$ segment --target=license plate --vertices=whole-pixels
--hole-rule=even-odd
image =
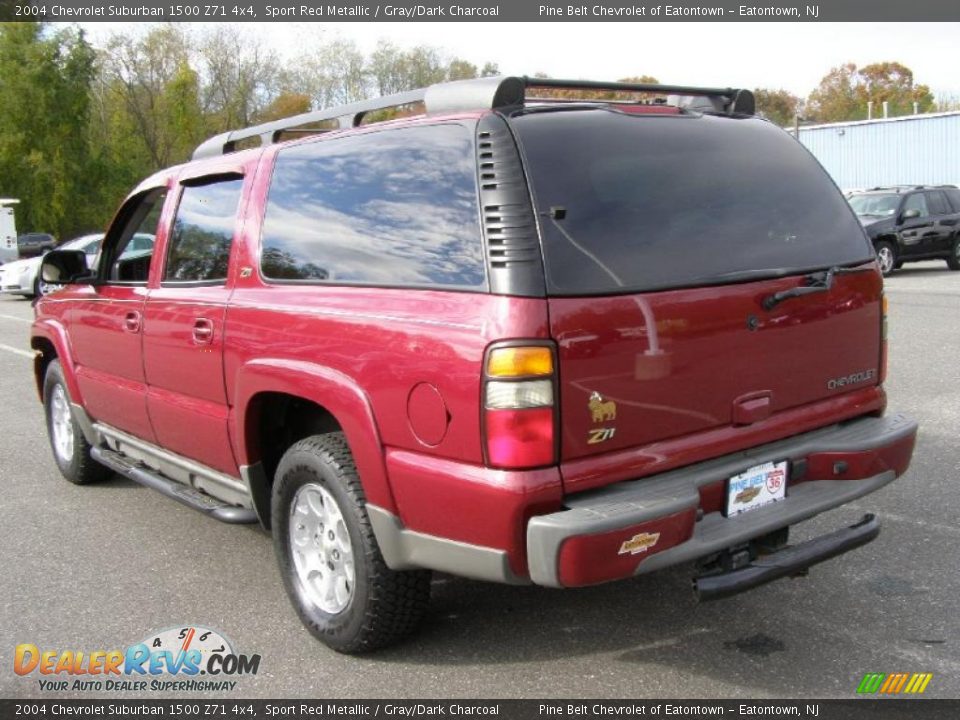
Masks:
[[[784,499],[786,486],[788,461],[770,462],[755,466],[727,480],[726,516],[730,517],[754,510]]]

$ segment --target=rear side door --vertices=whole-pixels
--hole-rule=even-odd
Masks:
[[[236,474],[237,470],[229,439],[227,424],[228,409],[223,374],[224,321],[227,301],[231,291],[227,281],[232,244],[236,229],[244,183],[242,175],[231,173],[190,179],[181,185],[174,219],[164,251],[164,263],[159,286],[152,289],[145,303],[143,364],[148,387],[147,404],[157,443],[166,449],[227,474]]]
[[[927,204],[933,224],[933,234],[930,243],[930,251],[940,254],[951,251],[953,237],[957,228],[958,216],[952,212],[950,205],[944,192],[940,190],[933,190],[925,192]]]
[[[67,318],[77,369],[77,378],[87,412],[95,419],[149,441],[155,439],[146,408],[146,387],[143,367],[142,342],[143,316],[149,276],[153,260],[152,240],[162,228],[167,190],[165,186],[145,190],[131,197],[122,207],[104,240],[99,262],[99,278],[96,284],[77,289],[72,295]]]

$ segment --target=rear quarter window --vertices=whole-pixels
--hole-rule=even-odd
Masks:
[[[279,151],[275,163],[262,230],[261,271],[266,279],[376,285],[481,289],[486,285],[476,183],[475,143],[472,132],[457,123],[385,130],[297,145]]]
[[[870,260],[872,253],[862,228],[841,193],[810,154],[786,133],[765,121],[692,115],[642,115],[595,109],[531,113],[511,120],[521,146],[541,224],[549,292],[555,295],[630,292],[720,283],[726,276],[752,271],[801,271]]]

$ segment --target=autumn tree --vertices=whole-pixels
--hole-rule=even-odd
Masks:
[[[775,89],[761,88],[754,91],[757,111],[761,116],[782,127],[793,123],[801,108],[801,99],[784,89]]]
[[[280,84],[281,64],[276,53],[265,47],[259,39],[244,33],[235,25],[221,24],[195,41],[200,76],[202,80],[202,105],[208,129],[214,132],[220,132],[233,128],[246,126],[258,121],[262,113],[276,98]]]
[[[935,105],[935,100],[928,86],[915,83],[912,71],[902,64],[895,62],[882,62],[858,68],[854,63],[848,63],[832,69],[809,96],[806,113],[809,118],[822,122],[832,122],[867,119],[869,101],[874,103],[874,116],[880,115],[883,101],[889,102],[889,115],[894,116],[913,113],[913,102],[918,103],[919,112],[929,112]]]

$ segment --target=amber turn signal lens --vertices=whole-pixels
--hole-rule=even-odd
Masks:
[[[549,347],[509,347],[507,348],[496,348],[489,353],[487,365],[487,374],[492,377],[521,377],[550,375],[553,371],[553,358]]]

